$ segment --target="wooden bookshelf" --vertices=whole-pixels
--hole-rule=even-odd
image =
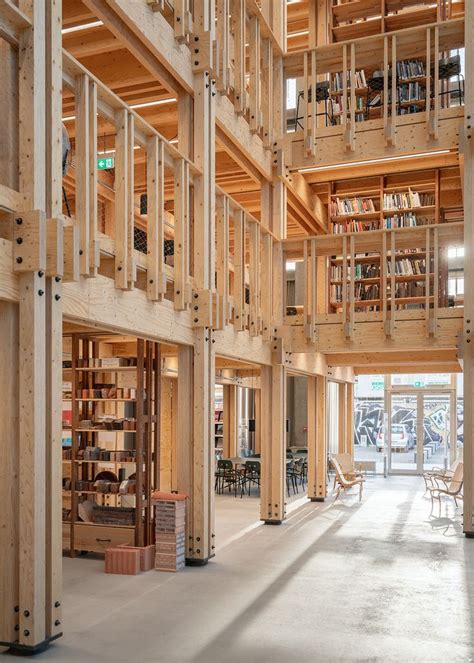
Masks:
[[[135,356],[113,360],[108,357],[101,366],[103,347],[100,336],[73,334],[71,341],[72,351],[71,364],[64,369],[72,379],[70,400],[72,412],[71,427],[63,427],[63,433],[69,433],[72,439],[72,446],[63,449],[63,546],[73,557],[78,550],[104,552],[104,542],[129,543],[142,546],[153,541],[152,511],[148,498],[153,487],[159,485],[159,423],[161,364],[159,344],[137,339]],[[121,394],[116,397],[93,397],[85,394],[108,390]],[[90,520],[84,518],[85,509],[80,506],[88,502]],[[96,484],[99,480],[107,481],[107,485]],[[89,421],[87,426],[81,425],[81,421]],[[120,397],[125,389],[127,397]],[[115,533],[110,535],[111,527]]]
[[[438,169],[407,174],[371,177],[365,180],[358,180],[359,188],[354,186],[354,181],[350,180],[328,184],[327,197],[331,234],[344,234],[348,232],[361,232],[383,228],[414,227],[443,222],[443,209],[441,205],[440,190],[441,173]],[[362,207],[371,207],[369,211],[359,212]],[[415,197],[420,204],[412,205]],[[386,200],[389,196],[391,200],[391,204]],[[351,207],[356,212],[349,212]],[[394,223],[389,224],[392,218]]]
[[[330,21],[330,36],[333,42],[339,42],[428,24],[455,17],[450,15],[449,6],[447,12],[442,1],[417,0],[331,0],[330,6],[331,12]]]

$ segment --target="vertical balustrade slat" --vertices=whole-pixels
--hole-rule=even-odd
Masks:
[[[391,116],[390,129],[389,144],[394,146],[395,142],[397,121],[397,108],[396,104],[397,98],[397,40],[395,33],[392,37],[392,52],[391,65],[392,69],[391,84]]]
[[[77,77],[75,85],[76,117],[76,134],[75,138],[76,150],[76,218],[79,226],[80,270],[81,275],[88,276],[90,272],[89,252],[90,248],[90,130],[89,94],[90,90],[88,76],[84,74]]]
[[[259,286],[260,268],[260,225],[253,221],[249,223],[249,296],[250,310],[249,331],[252,336],[258,335],[260,328],[260,290]]]
[[[350,339],[354,338],[355,309],[355,238],[353,234],[350,237],[350,300],[349,323],[349,331],[348,336]]]
[[[312,103],[311,124],[310,143],[309,148],[310,154],[314,156],[316,153],[316,139],[317,117],[317,73],[316,68],[317,64],[316,55],[316,50],[311,50],[311,89],[312,93],[311,95]]]
[[[129,217],[127,212],[128,208],[129,167],[128,152],[128,135],[129,127],[127,109],[121,109],[116,112],[115,166],[115,203],[114,207],[115,217],[115,282],[117,287],[121,289],[128,289],[128,253],[127,248]]]
[[[153,301],[161,301],[166,291],[166,277],[164,273],[164,144],[157,136],[151,136],[147,143],[147,249],[147,297]]]
[[[310,244],[310,240],[305,239],[303,243],[304,279],[304,290],[303,313],[305,332],[306,337],[308,338],[311,312],[311,286],[310,279],[311,279],[309,254]]]
[[[220,93],[224,94],[228,92],[230,63],[229,52],[229,15],[230,11],[229,4],[229,0],[220,0],[217,4],[217,39],[218,49],[219,69],[216,84],[217,89]]]
[[[272,336],[271,330],[272,320],[272,295],[273,282],[272,278],[273,256],[273,239],[270,234],[264,233],[261,243],[261,267],[260,290],[260,297],[262,313],[262,333],[264,340],[270,340]]]
[[[383,82],[383,122],[386,139],[387,144],[388,142],[389,130],[388,107],[388,90],[389,56],[389,46],[388,41],[389,37],[385,35],[383,40],[384,52],[384,58],[383,73],[384,77]]]
[[[261,79],[262,89],[262,112],[263,134],[263,140],[264,146],[268,149],[272,148],[273,136],[273,49],[273,45],[270,39],[264,39],[262,45],[262,75]]]
[[[348,273],[347,250],[347,237],[345,234],[342,238],[342,250],[343,262],[342,295],[342,312],[344,330],[347,322],[347,301]]]
[[[342,124],[344,128],[346,128],[347,122],[347,105],[348,101],[347,92],[347,44],[343,44],[343,58],[342,91]]]
[[[127,203],[128,224],[127,225],[127,260],[128,268],[127,273],[128,289],[134,289],[137,276],[137,267],[134,252],[134,160],[134,117],[129,111],[127,114],[128,127],[127,146],[128,172]]]
[[[174,306],[176,310],[182,310],[186,308],[187,294],[188,267],[189,263],[188,257],[189,245],[189,185],[188,181],[189,169],[187,162],[180,158],[175,161],[174,166],[174,211],[175,231],[174,254],[175,290],[174,291]]]
[[[89,185],[89,276],[96,276],[100,262],[100,247],[98,236],[97,173],[97,84],[90,80],[89,83]]]
[[[382,240],[382,252],[380,264],[381,274],[381,278],[380,295],[382,302],[382,312],[384,328],[385,333],[387,333],[387,233],[383,231]]]
[[[309,125],[310,108],[309,93],[310,88],[309,81],[309,63],[308,52],[305,50],[303,58],[303,84],[304,88],[303,90],[304,100],[303,104],[304,112],[304,120],[303,124],[304,136],[304,143],[306,152],[308,148],[309,132],[310,134]]]
[[[434,29],[434,80],[433,84],[434,90],[434,104],[433,119],[432,136],[436,141],[439,137],[439,121],[440,99],[439,61],[439,29],[437,25]]]
[[[237,114],[244,114],[247,106],[245,83],[246,64],[245,49],[246,23],[245,0],[231,0],[231,13],[234,37],[233,43],[234,53],[234,102]]]
[[[427,322],[427,328],[429,328],[430,310],[430,283],[431,261],[430,231],[429,227],[427,227],[425,233],[426,252],[425,267],[425,318]]]
[[[217,240],[216,245],[216,269],[217,275],[216,280],[217,292],[222,301],[222,323],[220,328],[224,328],[229,323],[229,200],[227,196],[223,195],[218,195],[216,199],[216,236]]]
[[[311,242],[311,307],[310,314],[311,336],[311,341],[315,340],[316,319],[317,309],[318,288],[317,269],[317,243],[314,238]]]
[[[250,112],[249,125],[252,132],[256,133],[260,130],[261,124],[260,74],[261,70],[260,63],[260,23],[257,16],[251,16],[249,23],[249,60],[250,82],[249,86],[250,94]]]
[[[356,73],[355,56],[355,44],[351,42],[350,57],[350,133],[346,142],[349,149],[354,151],[355,122],[356,91],[355,87],[356,79],[355,71]]]
[[[431,128],[431,29],[429,26],[426,30],[426,103],[426,124],[428,133],[430,136]]]
[[[396,247],[395,234],[392,230],[390,234],[391,268],[390,283],[390,307],[391,311],[390,318],[390,337],[393,337],[395,329],[396,313],[396,294],[395,290],[396,286]]]
[[[235,317],[234,326],[237,331],[242,331],[245,327],[245,228],[246,224],[245,213],[241,210],[236,210],[234,217],[234,319]]]
[[[436,225],[433,229],[433,250],[434,254],[433,261],[433,305],[432,324],[430,330],[431,334],[436,337],[437,335],[438,325],[439,291],[439,278],[440,274],[439,261],[439,229]]]

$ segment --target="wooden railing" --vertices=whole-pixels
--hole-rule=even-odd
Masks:
[[[281,243],[248,212],[219,188],[216,203],[217,214],[216,221],[216,286],[222,312],[220,329],[232,322],[237,331],[248,330],[251,336],[262,335],[267,341],[272,335],[272,322],[274,307],[278,306],[279,284],[282,280],[283,268],[281,257]]]
[[[100,265],[100,243],[104,234],[112,238],[114,247],[114,278],[117,287],[126,290],[135,287],[138,278],[137,269],[146,267],[146,289],[148,298],[153,301],[161,300],[167,294],[167,280],[173,280],[175,309],[183,309],[191,300],[192,278],[191,228],[190,196],[195,179],[201,175],[198,168],[150,125],[88,72],[70,54],[64,53],[63,66],[64,85],[74,95],[75,107],[74,164],[75,176],[71,185],[75,202],[75,222],[79,230],[80,274],[84,276],[95,276]],[[98,148],[97,129],[98,119],[104,120],[111,129],[108,137],[111,146],[104,156],[113,155],[115,171],[112,190],[113,210],[113,222],[105,225],[103,233],[99,227],[97,210],[98,188],[103,185],[97,175]],[[134,178],[134,170],[140,162],[146,167],[146,214],[141,217],[136,213]],[[146,259],[135,247],[135,227],[146,229]],[[165,238],[171,235],[174,240],[174,266],[165,265]],[[172,201],[173,214],[164,209],[166,201]]]
[[[300,305],[287,307],[287,324],[304,326],[307,340],[315,340],[319,325],[337,321],[342,325],[347,339],[352,340],[357,322],[382,322],[387,337],[393,336],[396,322],[421,317],[426,321],[426,333],[432,336],[437,336],[440,313],[463,305],[462,298],[448,296],[448,272],[447,249],[463,245],[463,222],[410,228],[377,230],[369,232],[284,240],[284,248],[286,260],[300,261],[304,295]],[[370,266],[370,273],[364,271],[364,266]]]
[[[267,150],[272,146],[274,131],[273,101],[276,94],[274,83],[274,65],[276,57],[281,59],[285,50],[286,36],[286,2],[282,0],[263,0],[258,3],[254,0],[205,0],[197,13],[189,0],[147,0],[148,5],[155,11],[160,11],[174,27],[176,41],[189,44],[194,70],[207,69],[213,75],[218,93],[229,97],[233,103],[236,113],[247,118],[251,132],[261,135]],[[204,13],[210,17],[211,31],[202,33],[199,19]],[[283,90],[283,81],[280,76],[279,89]],[[278,105],[284,101],[278,98]]]
[[[464,46],[464,19],[456,19],[408,29],[337,43],[287,55],[284,60],[286,78],[297,78],[296,93],[299,100],[293,123],[287,111],[287,128],[303,134],[304,150],[307,156],[316,154],[318,137],[341,132],[346,150],[364,149],[364,144],[356,145],[356,133],[366,128],[365,121],[376,121],[376,126],[382,126],[387,146],[396,144],[397,127],[410,121],[416,106],[418,122],[424,121],[428,139],[439,139],[440,113],[449,107],[449,89],[451,74],[443,61],[451,52]],[[422,63],[423,73],[411,76],[398,75],[397,64],[407,61]],[[420,85],[420,99],[403,100],[404,85]],[[462,74],[458,78],[461,91],[456,105],[463,105],[464,84]],[[337,111],[333,112],[333,102],[337,99]],[[358,75],[363,70],[365,80],[361,81]],[[324,91],[324,85],[329,86],[328,92]],[[452,96],[459,92],[455,89]]]

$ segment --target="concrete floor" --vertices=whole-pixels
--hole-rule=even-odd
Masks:
[[[36,660],[69,663],[103,662],[224,663],[263,663],[363,661],[400,662],[424,661],[445,663],[472,660],[474,621],[474,541],[463,538],[460,514],[450,505],[443,506],[442,516],[429,519],[430,502],[424,497],[420,478],[368,479],[362,505],[355,495],[320,505],[292,503],[294,509],[281,527],[259,525],[257,499],[217,498],[217,535],[221,540],[219,555],[205,568],[187,568],[177,575],[153,572],[134,577],[104,575],[102,561],[85,558],[64,560],[64,637]],[[13,657],[2,655],[2,661]]]

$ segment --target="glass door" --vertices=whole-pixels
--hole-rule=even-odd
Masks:
[[[413,390],[409,392],[391,392],[388,396],[388,413],[380,446],[384,446],[389,474],[420,474],[435,467],[448,468],[457,457],[456,412],[456,399],[455,392],[451,390],[439,391]]]
[[[422,426],[421,424],[418,393],[390,393],[388,400],[388,408],[389,414],[385,428],[385,451],[388,462],[388,472],[394,474],[411,474],[419,472],[418,462],[419,458],[417,443],[422,436],[421,432]]]
[[[452,410],[452,394],[448,392],[446,393],[435,393],[423,394],[423,447],[421,451],[423,455],[423,470],[429,470],[435,467],[448,468],[451,462],[450,458],[452,449],[451,417],[456,415],[455,409]],[[454,452],[456,445],[456,440],[454,435]]]

